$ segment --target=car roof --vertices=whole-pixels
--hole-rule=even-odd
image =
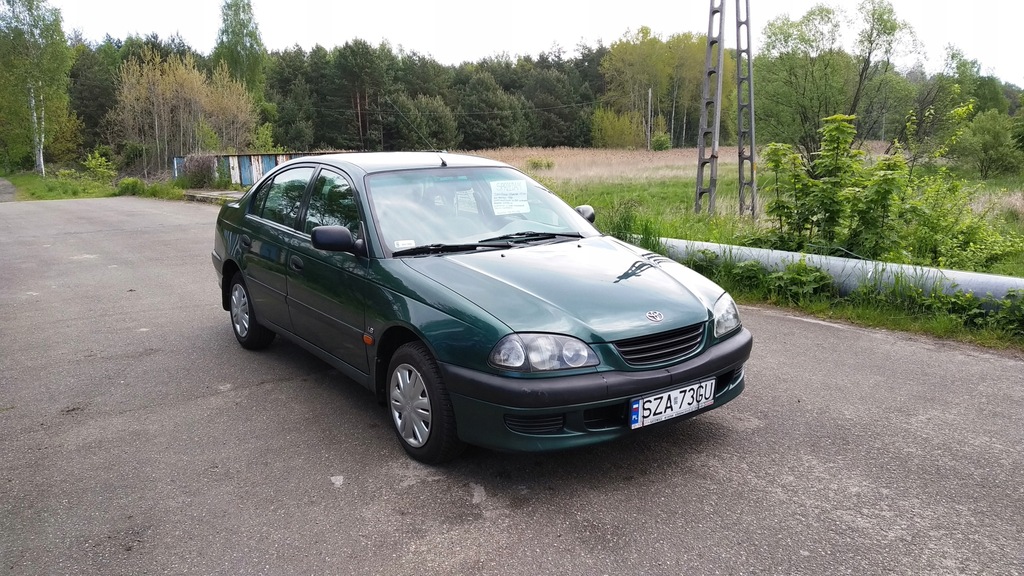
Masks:
[[[358,169],[367,174],[395,170],[429,168],[446,166],[459,167],[494,166],[510,166],[505,163],[479,156],[456,154],[440,151],[435,152],[419,151],[415,152],[360,152],[338,153],[292,159],[288,164],[312,161],[333,165],[346,170]]]

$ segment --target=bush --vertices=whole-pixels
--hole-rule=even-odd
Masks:
[[[112,184],[117,175],[114,164],[107,158],[103,156],[99,150],[93,150],[83,162],[88,178],[101,183],[108,184]]]
[[[671,149],[671,140],[668,134],[664,132],[659,132],[653,135],[651,145],[653,151],[665,151]]]
[[[529,158],[526,162],[526,168],[530,171],[534,171],[550,169],[554,167],[554,161],[546,158]]]
[[[130,177],[122,179],[118,184],[117,189],[117,195],[128,196],[143,196],[146,192],[146,184],[139,178]]]
[[[908,165],[901,155],[884,156],[869,166],[862,152],[850,149],[855,133],[850,116],[833,116],[824,120],[821,147],[809,165],[790,145],[769,144],[761,155],[770,175],[761,192],[768,198],[766,211],[771,228],[750,239],[752,245],[763,247],[840,256],[855,256],[867,259],[883,259],[891,262],[984,271],[1020,245],[1018,239],[1001,235],[985,217],[971,209],[975,193],[945,170],[930,176],[911,176]]]
[[[182,169],[182,173],[179,177],[177,183],[180,186],[187,189],[208,189],[213,188],[214,183],[218,180],[218,176],[215,156],[208,154],[191,154],[185,157]]]
[[[168,182],[155,182],[147,187],[144,195],[148,197],[172,200],[180,200],[184,198],[183,190]]]

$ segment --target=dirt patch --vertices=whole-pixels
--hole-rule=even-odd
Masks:
[[[15,200],[15,189],[13,185],[8,181],[4,179],[0,178],[0,202],[9,202]]]

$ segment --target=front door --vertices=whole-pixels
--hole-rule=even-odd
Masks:
[[[288,304],[295,332],[299,336],[344,362],[361,374],[368,373],[367,347],[363,341],[365,314],[365,290],[368,259],[348,253],[320,251],[312,248],[307,236],[317,226],[346,226],[357,239],[361,233],[361,217],[352,186],[342,174],[325,168],[317,176],[312,188],[300,231],[307,239],[295,245],[289,260],[288,291]]]

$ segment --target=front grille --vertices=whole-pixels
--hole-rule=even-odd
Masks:
[[[699,349],[703,341],[705,330],[705,322],[672,331],[615,342],[614,344],[619,353],[628,364],[638,366],[657,364],[682,358]]]
[[[512,431],[525,434],[541,435],[550,434],[557,434],[564,428],[565,418],[564,414],[560,414],[539,416],[518,416],[505,414],[504,418],[505,424]]]

